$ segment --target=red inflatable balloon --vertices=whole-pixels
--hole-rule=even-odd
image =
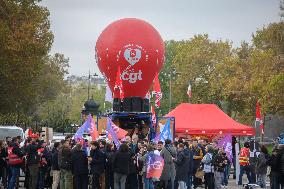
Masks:
[[[96,57],[99,69],[107,79],[110,89],[114,92],[116,75],[120,66],[120,77],[122,82],[124,97],[139,97],[144,98],[151,85],[156,74],[159,72],[163,65],[164,61],[164,43],[161,37],[155,28],[148,23],[142,20],[131,18],[125,18],[112,23],[106,27],[99,37],[96,44]],[[114,99],[115,98],[119,98],[119,93],[114,93]]]

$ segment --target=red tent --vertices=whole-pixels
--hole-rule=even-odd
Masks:
[[[214,104],[196,104],[182,103],[173,110],[166,115],[166,117],[175,117],[175,129],[176,133],[185,133],[193,135],[216,135],[220,134],[229,133],[233,135],[255,135],[255,130],[254,128],[237,122],[230,117],[226,114]]]

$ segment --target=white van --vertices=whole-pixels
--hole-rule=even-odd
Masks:
[[[6,137],[12,137],[10,138],[14,137],[21,136],[24,141],[25,137],[23,129],[19,127],[15,126],[4,126],[0,125],[0,140],[6,140]]]

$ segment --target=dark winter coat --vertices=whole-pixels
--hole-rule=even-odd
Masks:
[[[176,158],[176,148],[170,145],[167,145],[163,147],[160,153],[164,160],[164,167],[161,175],[160,180],[167,181],[171,179],[171,178],[175,178],[176,174],[175,165],[173,161],[173,158]]]
[[[32,143],[28,145],[25,150],[27,154],[27,165],[32,165],[39,164],[40,158],[40,156],[38,155],[38,151],[39,147],[38,144],[34,143]]]
[[[113,163],[113,168],[114,172],[122,174],[128,175],[130,171],[129,170],[129,162],[132,161],[132,158],[130,153],[128,152],[122,152],[118,151],[114,156]]]
[[[175,160],[176,168],[176,175],[175,179],[178,181],[182,181],[187,182],[188,178],[188,171],[189,173],[188,169],[190,160],[189,154],[187,154],[183,151],[177,153],[177,159]]]
[[[62,169],[70,171],[72,170],[72,164],[71,149],[63,146],[59,151],[58,156],[58,158],[59,168]]]
[[[265,153],[261,152],[258,157],[257,159],[256,166],[256,173],[259,174],[265,174],[267,173],[267,169],[268,165],[267,164],[267,160],[269,159],[269,155],[267,154],[263,154]]]
[[[105,152],[106,160],[106,172],[113,172],[113,161],[115,153],[114,151],[107,151]]]
[[[193,174],[193,154],[190,148],[185,148],[184,151],[185,155],[189,157],[189,161],[188,174],[191,175]]]
[[[6,148],[2,148],[0,152],[0,169],[6,166],[7,165],[5,159],[6,159],[8,155],[7,150]]]
[[[91,172],[92,174],[96,173],[97,174],[101,174],[103,173],[105,168],[106,158],[105,154],[99,149],[95,149],[97,150],[91,150],[90,155],[92,158],[92,160],[90,164],[91,168]]]
[[[130,154],[131,156],[131,160],[129,162],[129,174],[137,173],[136,172],[136,167],[134,163],[134,161],[135,153],[131,152],[131,149],[129,149]]]
[[[76,175],[88,174],[88,161],[86,153],[82,150],[78,149],[74,149],[76,150],[72,151],[72,157],[73,169],[73,173]]]
[[[55,148],[53,148],[52,153],[52,170],[61,170],[59,169],[58,158],[58,153],[59,151]]]

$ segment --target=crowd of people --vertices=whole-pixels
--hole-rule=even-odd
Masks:
[[[85,189],[89,188],[98,189],[185,189],[196,188],[205,184],[205,189],[219,189],[228,186],[228,179],[230,175],[231,167],[235,167],[236,159],[235,153],[231,161],[222,147],[218,148],[215,142],[210,143],[206,140],[187,140],[181,139],[174,141],[167,139],[165,141],[151,142],[146,139],[140,139],[136,134],[132,138],[127,136],[121,143],[118,149],[111,141],[102,140],[94,141],[83,141],[76,142],[72,140],[72,136],[68,136],[60,142],[56,142],[51,145],[42,140],[34,133],[30,138],[26,139],[24,147],[20,147],[21,137],[9,138],[5,141],[0,141],[0,175],[1,183],[4,188],[13,189],[18,186],[20,170],[22,169],[25,174],[25,188],[32,189],[41,189],[46,188],[59,189]],[[243,147],[240,150],[239,162],[240,166],[239,185],[242,185],[242,177],[245,172],[249,183],[256,183],[263,188],[266,188],[267,167],[271,167],[270,177],[271,189],[277,189],[283,188],[284,182],[284,144],[278,144],[273,150],[272,155],[269,155],[265,146],[261,146],[260,153],[256,161],[252,162],[249,157],[249,143],[245,142]],[[146,178],[147,166],[146,158],[153,154],[161,156],[164,161],[164,165],[160,178]]]

